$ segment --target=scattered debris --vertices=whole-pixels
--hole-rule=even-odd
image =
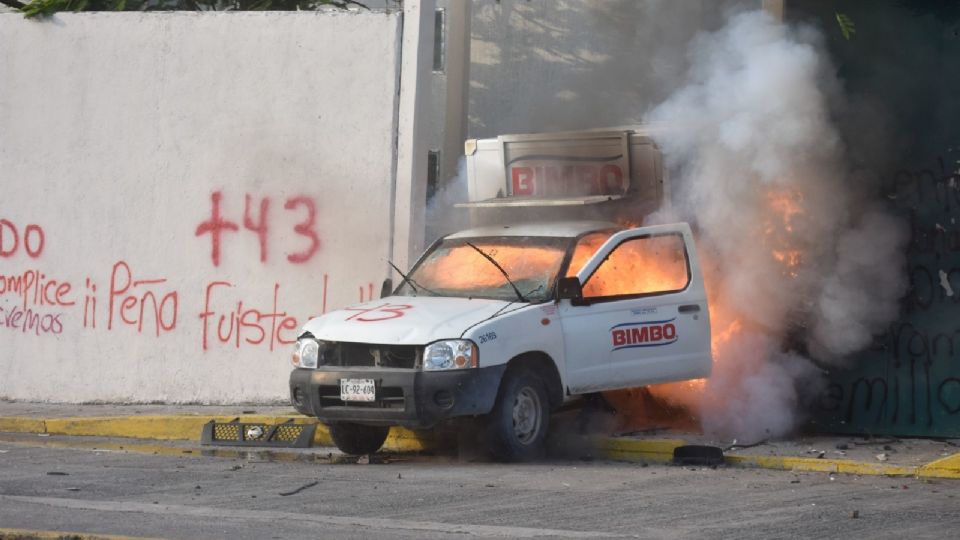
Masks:
[[[729,451],[733,449],[745,449],[754,447],[766,444],[769,439],[763,439],[753,443],[745,444],[738,444],[738,442],[735,438],[730,445],[723,449],[724,452]]]
[[[397,477],[398,481],[400,479],[402,479],[402,474],[400,473],[398,473]]]
[[[800,482],[800,480],[799,479],[795,479],[790,481],[791,484],[799,484]]]
[[[49,471],[45,474],[52,476],[67,476],[70,474],[69,473],[58,471]]]
[[[903,442],[898,439],[893,438],[872,440],[869,438],[867,438],[863,441],[854,441],[854,445],[878,445],[894,443],[898,443]]]
[[[319,480],[310,482],[299,487],[291,491],[278,493],[281,496],[288,496],[296,494],[304,490],[319,484]]]
[[[69,487],[65,490],[72,492],[77,492],[81,491],[81,488],[75,487]]]
[[[882,453],[875,456],[878,461],[884,462],[888,460],[888,456],[886,453]]]
[[[849,445],[845,443],[840,443],[836,444],[836,449],[841,450],[847,450],[849,449]]]
[[[243,468],[243,465],[233,465],[232,467],[231,465],[230,471],[235,471],[239,470]]]
[[[851,514],[851,519],[858,519],[859,517],[859,512],[858,510],[854,510]]]
[[[363,465],[370,464],[371,460],[370,459],[370,454],[366,454],[361,456],[356,460],[357,465],[358,464]]]
[[[941,286],[944,290],[946,296],[951,297],[954,295],[954,292],[949,281],[948,275],[944,270],[939,270],[939,277]]]

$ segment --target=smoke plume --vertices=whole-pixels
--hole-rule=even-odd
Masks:
[[[721,30],[696,37],[689,49],[689,68],[684,86],[648,113],[645,120],[663,128],[658,138],[670,168],[674,206],[656,219],[681,219],[695,223],[710,295],[715,369],[701,392],[690,392],[683,384],[658,387],[654,393],[698,410],[707,433],[750,439],[784,434],[794,427],[799,396],[796,389],[816,379],[817,370],[811,359],[823,366],[836,366],[869,344],[874,333],[897,316],[898,301],[906,289],[904,249],[908,235],[907,226],[854,187],[841,138],[832,120],[845,107],[840,87],[816,30],[808,27],[793,28],[779,23],[763,11],[735,14]]]

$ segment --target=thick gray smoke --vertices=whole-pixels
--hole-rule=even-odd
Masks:
[[[895,317],[906,287],[904,249],[909,234],[905,225],[853,188],[840,137],[831,120],[833,112],[843,107],[840,88],[814,29],[787,27],[760,11],[735,14],[721,30],[699,36],[691,43],[687,83],[647,115],[646,120],[664,127],[660,141],[672,174],[674,205],[668,218],[689,220],[697,225],[711,297],[715,348],[715,372],[702,393],[678,392],[676,386],[663,387],[660,394],[698,409],[707,432],[749,440],[784,434],[794,426],[798,398],[795,385],[817,373],[808,357],[833,366],[869,344],[874,333]],[[786,350],[783,344],[796,341],[802,335],[800,351]]]

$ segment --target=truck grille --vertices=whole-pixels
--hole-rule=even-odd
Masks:
[[[424,347],[400,345],[384,345],[360,343],[336,342],[328,342],[328,349],[324,351],[325,365],[330,366],[355,367],[377,367],[415,369],[420,367]]]

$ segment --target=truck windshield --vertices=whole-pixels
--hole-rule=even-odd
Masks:
[[[398,288],[397,294],[410,296],[425,295],[486,298],[508,300],[516,300],[517,296],[510,284],[496,266],[467,244],[471,243],[492,258],[500,265],[523,295],[531,302],[543,301],[549,298],[555,280],[567,249],[572,241],[567,238],[511,236],[505,237],[462,238],[444,240],[433,248],[408,276],[415,286],[416,290],[407,283]]]

